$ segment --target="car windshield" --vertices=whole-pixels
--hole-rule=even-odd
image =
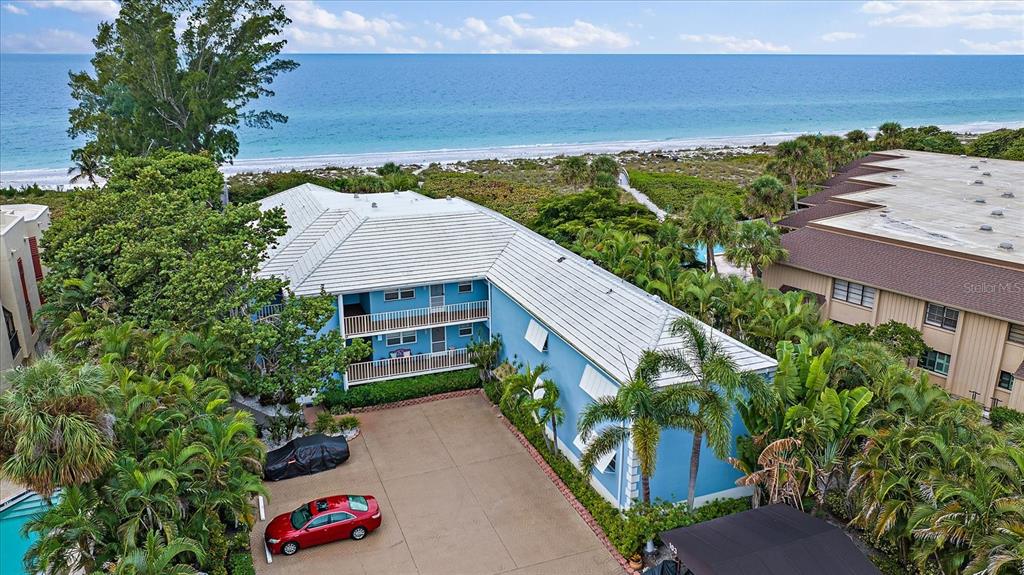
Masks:
[[[312,515],[310,514],[307,504],[302,506],[291,513],[290,518],[291,523],[294,529],[300,529],[308,522]]]
[[[367,502],[365,498],[361,496],[349,496],[348,499],[349,506],[352,510],[361,512],[368,510],[368,506]]]

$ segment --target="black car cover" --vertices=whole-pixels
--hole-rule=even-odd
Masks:
[[[283,446],[268,453],[264,470],[264,480],[276,481],[304,475],[312,474],[331,469],[344,462],[350,457],[347,441],[343,436],[327,436],[322,433],[294,439]]]

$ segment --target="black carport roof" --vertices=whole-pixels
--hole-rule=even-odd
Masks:
[[[842,530],[822,520],[783,504],[775,504],[660,533],[661,540],[673,548],[677,558],[695,575],[743,575],[754,574],[777,575],[880,575],[879,571],[863,554]]]

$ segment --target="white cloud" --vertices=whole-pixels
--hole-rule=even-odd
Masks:
[[[517,13],[514,17],[519,20],[533,20],[534,16],[531,14],[526,12]]]
[[[837,42],[855,39],[861,36],[859,34],[851,32],[835,31],[837,32],[831,32],[820,36],[820,39],[826,42]]]
[[[891,12],[897,10],[897,6],[890,2],[873,0],[865,3],[861,7],[861,11],[870,14],[886,14]]]
[[[1019,54],[1024,52],[1024,39],[1018,40],[1007,40],[995,42],[976,42],[961,38],[960,43],[965,46],[973,52],[999,54]]]
[[[473,17],[467,17],[463,23],[463,27],[469,32],[475,34],[485,34],[489,32],[489,28],[484,21]]]
[[[1020,30],[1024,25],[1024,3],[1014,0],[944,1],[932,0],[916,2],[868,2],[861,7],[862,11],[879,16],[869,22],[873,26],[911,27],[922,28],[941,28],[954,26],[972,29],[1000,29],[1004,28]],[[877,9],[877,4],[885,4],[886,10]],[[869,5],[876,6],[869,9]]]
[[[9,3],[2,6],[4,10],[13,14],[22,15],[26,15],[27,11],[20,7],[14,4]]]
[[[3,36],[0,40],[0,48],[3,52],[22,53],[87,53],[93,51],[93,46],[88,38],[71,31],[60,29],[46,29],[27,34],[16,33]]]
[[[327,30],[337,30],[352,33],[372,34],[376,36],[387,36],[394,32],[403,30],[404,26],[396,20],[389,20],[382,18],[367,18],[360,14],[345,9],[339,14],[326,10],[311,0],[295,0],[284,4],[287,14],[296,24]]]
[[[321,30],[308,30],[302,27],[292,25],[285,30],[285,35],[288,40],[287,51],[292,52],[307,52],[312,53],[346,51],[374,48],[377,44],[376,38],[370,34],[357,35]]]
[[[791,52],[791,48],[787,45],[778,45],[755,38],[741,38],[733,36],[724,36],[707,34],[703,35],[681,34],[680,39],[684,41],[715,46],[726,52],[743,53],[784,53]]]
[[[82,14],[91,14],[110,19],[116,18],[120,9],[119,3],[112,0],[28,0],[22,4],[33,7],[46,9],[49,8],[56,8],[63,9]]]
[[[514,51],[559,51],[593,49],[624,49],[634,44],[628,35],[578,19],[573,21],[571,26],[534,27],[518,22],[515,17],[507,15],[499,18],[496,23],[501,30],[482,39],[482,44],[488,47]]]

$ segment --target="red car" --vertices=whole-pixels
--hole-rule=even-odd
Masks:
[[[316,500],[304,505],[293,511],[276,517],[269,523],[265,531],[265,542],[271,554],[293,555],[300,549],[348,538],[360,540],[381,525],[381,513],[375,498],[371,496],[338,495]]]

